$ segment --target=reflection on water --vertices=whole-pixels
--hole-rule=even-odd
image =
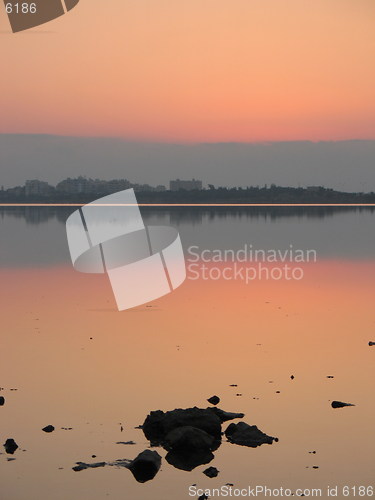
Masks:
[[[304,280],[297,282],[259,282],[247,286],[239,281],[188,281],[173,293],[145,306],[121,314],[116,311],[106,276],[78,274],[70,266],[45,269],[2,269],[0,296],[2,307],[2,361],[0,367],[1,393],[6,402],[0,409],[2,444],[11,437],[19,446],[9,463],[5,452],[0,457],[2,498],[9,500],[50,500],[72,500],[114,498],[132,498],[136,500],[167,500],[188,498],[189,487],[210,488],[232,483],[237,489],[259,484],[272,488],[321,488],[324,492],[328,485],[371,485],[373,480],[375,407],[371,386],[374,375],[374,348],[367,345],[374,332],[374,261],[364,262],[339,260],[307,265]],[[214,394],[219,395],[222,409],[245,413],[244,421],[278,438],[280,442],[255,448],[232,445],[225,437],[213,456],[199,457],[202,464],[187,463],[160,447],[154,448],[162,458],[162,468],[153,481],[138,483],[127,469],[119,466],[91,468],[78,472],[72,470],[78,462],[115,464],[133,459],[151,445],[139,426],[152,410],[208,406],[206,399]],[[203,473],[210,459],[220,474],[215,478],[208,478]],[[330,407],[333,400],[352,402],[356,406],[338,409]],[[47,434],[41,430],[52,424],[56,431]]]
[[[261,218],[265,220],[274,220],[287,217],[295,217],[307,219],[312,218],[319,218],[332,217],[340,213],[348,213],[352,212],[363,213],[375,213],[375,207],[352,206],[344,207],[317,206],[315,207],[295,207],[291,206],[279,207],[177,207],[141,207],[142,216],[146,220],[151,218],[156,219],[167,220],[172,224],[178,225],[182,223],[197,224],[202,224],[204,220],[227,219],[242,219]],[[41,224],[51,220],[55,220],[64,223],[71,213],[75,211],[76,207],[0,207],[0,219],[7,217],[23,218],[29,224]]]
[[[171,207],[158,208],[142,207],[142,213],[145,224],[173,226],[179,230],[185,252],[192,246],[197,246],[202,249],[229,249],[238,250],[247,244],[259,249],[287,249],[291,245],[295,248],[316,250],[319,258],[369,259],[374,257],[375,245],[375,207],[292,207],[196,208]],[[58,264],[71,263],[66,239],[65,223],[68,216],[74,211],[76,207],[3,207],[0,211],[0,266],[49,266]]]
[[[261,485],[271,488],[320,488],[325,499],[328,486],[339,488],[337,498],[343,498],[343,488],[373,485],[375,403],[372,388],[375,349],[368,341],[374,341],[375,215],[371,210],[337,210],[315,218],[302,213],[274,218],[248,209],[248,215],[240,216],[229,210],[216,217],[209,209],[181,217],[174,209],[145,211],[146,223],[177,225],[185,246],[196,245],[202,248],[237,248],[248,242],[258,247],[283,249],[292,242],[297,248],[317,248],[317,262],[305,262],[302,280],[257,280],[248,284],[240,280],[187,280],[178,290],[147,305],[118,313],[106,275],[79,274],[70,265],[64,226],[69,210],[46,211],[32,208],[26,220],[24,211],[2,211],[0,217],[0,301],[1,307],[0,422],[0,445],[13,439],[18,447],[11,456],[0,449],[1,498],[5,500],[101,500],[105,499],[166,500],[189,498],[189,488],[219,488],[229,483],[236,488]],[[233,430],[222,437],[220,446],[186,454],[151,443],[140,426],[151,411],[208,406],[207,397],[220,396],[220,408],[246,414],[241,420],[279,438],[279,442],[254,448],[235,445]],[[138,482],[126,466],[148,448],[161,456],[161,468],[152,481]],[[218,477],[208,478],[204,473],[209,463],[219,471]],[[332,401],[352,402],[355,406],[332,409]],[[78,463],[93,465],[77,469]],[[42,431],[52,425],[54,432]]]

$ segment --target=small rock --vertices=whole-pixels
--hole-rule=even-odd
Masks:
[[[131,440],[132,441],[120,442],[116,442],[116,444],[129,445],[133,445],[137,444],[135,442]]]
[[[212,478],[217,477],[219,473],[218,469],[214,467],[210,467],[203,471],[203,472],[207,477]]]
[[[312,466],[313,469],[317,469],[320,467],[318,466]]]
[[[278,438],[275,438],[267,435],[258,429],[255,425],[251,426],[244,422],[240,422],[237,424],[231,423],[225,431],[225,435],[230,443],[239,445],[243,446],[254,447],[260,446],[264,444],[272,444],[274,441],[278,442]]]
[[[371,341],[369,341],[368,345],[370,346],[374,346],[375,344],[375,342]]]
[[[291,375],[290,377],[293,381],[295,377],[294,376],[294,375]]]
[[[210,403],[210,404],[215,405],[219,404],[220,400],[220,399],[217,395],[213,396],[206,400]]]
[[[55,429],[55,427],[51,425],[49,425],[45,427],[41,430],[44,431],[46,433],[52,433]]]
[[[95,463],[90,464],[82,462],[77,462],[77,465],[72,468],[75,472],[85,470],[89,468],[96,468],[103,467],[107,464],[105,462],[101,462]]]
[[[331,405],[333,409],[334,408],[341,408],[351,406],[355,406],[354,404],[348,403],[337,401],[332,401]]]
[[[5,403],[5,398],[1,396],[0,397],[0,406],[3,406]]]
[[[161,456],[155,451],[145,450],[136,457],[128,466],[128,468],[132,473],[136,480],[141,483],[144,483],[154,478],[158,472],[161,466]]]
[[[209,497],[206,495],[204,494],[199,497],[198,496],[198,500],[208,500]]]
[[[230,384],[230,387],[236,387],[239,385],[237,384]]]
[[[14,439],[10,438],[8,439],[7,439],[3,446],[4,446],[6,453],[9,454],[13,455],[18,448],[18,446]]]
[[[335,376],[330,376],[332,375],[328,376],[325,378],[333,379],[334,377]]]

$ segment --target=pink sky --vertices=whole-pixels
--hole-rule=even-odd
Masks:
[[[251,141],[375,139],[375,37],[375,3],[371,0],[221,0],[157,1],[81,0],[78,6],[65,16],[32,31],[12,34],[3,8],[0,17],[2,74],[0,100],[1,116],[0,133],[44,133],[85,136],[110,136],[161,141]]]

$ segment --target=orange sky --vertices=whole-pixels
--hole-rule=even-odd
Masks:
[[[0,53],[3,69],[0,84],[0,133],[48,133],[68,135],[107,136],[168,141],[239,141],[375,139],[375,2],[371,0],[206,0],[81,0],[78,6],[63,17],[32,31],[12,35],[3,8],[0,15]]]

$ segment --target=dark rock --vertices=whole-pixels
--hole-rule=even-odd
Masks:
[[[18,448],[18,446],[14,439],[10,438],[8,439],[7,439],[3,446],[4,446],[6,453],[9,454],[13,455]]]
[[[199,500],[208,500],[209,497],[206,495],[205,494],[201,495],[198,499]]]
[[[277,443],[278,439],[267,435],[258,429],[257,426],[251,426],[242,421],[237,424],[231,423],[225,431],[225,434],[229,442],[243,446],[254,447],[254,448],[263,444],[272,444],[275,440]]]
[[[212,478],[217,477],[219,473],[218,469],[214,467],[210,467],[203,471],[203,472],[207,477]]]
[[[209,408],[207,409],[216,414],[217,415],[222,423],[231,420],[244,418],[242,417],[246,416],[242,413],[226,412],[216,407],[214,408]]]
[[[313,469],[317,469],[320,467],[318,466],[312,466]]]
[[[213,396],[206,400],[210,403],[210,404],[215,405],[219,404],[220,400],[220,399],[217,395]]]
[[[375,344],[375,342],[371,341],[369,341],[368,345],[370,346],[374,346]]]
[[[332,401],[331,405],[333,409],[334,408],[341,408],[351,406],[355,406],[354,404],[348,403],[337,401]]]
[[[55,427],[51,425],[49,425],[45,427],[41,430],[47,433],[52,433],[55,429]]]
[[[162,444],[167,434],[171,431],[179,427],[191,426],[204,431],[214,437],[220,439],[221,433],[221,418],[213,411],[217,408],[201,409],[195,407],[187,409],[176,409],[165,413],[162,411],[153,411],[147,416],[142,428],[147,439],[153,444],[158,445]]]
[[[182,426],[174,429],[167,434],[164,441],[164,447],[168,450],[211,450],[214,448],[215,438],[211,435],[201,429],[190,426]]]
[[[230,387],[236,387],[239,385],[237,384],[230,384]]]
[[[113,466],[119,468],[128,468],[132,461],[133,460],[123,459],[119,459],[113,462],[108,462],[107,465],[109,466]]]
[[[77,465],[72,468],[75,472],[85,470],[89,468],[95,468],[104,467],[106,464],[106,462],[102,462],[94,463],[90,464],[82,462],[76,462]]]
[[[290,377],[293,381],[295,377],[294,376],[294,375],[291,375]]]
[[[176,468],[180,470],[187,471],[191,471],[197,467],[203,465],[210,463],[214,459],[214,455],[211,451],[207,450],[181,450],[175,450],[168,452],[165,458],[168,463]]]
[[[136,457],[128,466],[129,470],[130,470],[137,481],[141,483],[144,483],[154,478],[158,472],[161,466],[161,456],[155,451],[145,450]]]
[[[130,445],[134,445],[137,444],[133,441],[127,441],[125,442],[116,442],[116,444]]]
[[[2,396],[0,396],[0,406],[3,406],[5,403],[5,398]]]
[[[331,379],[332,379],[335,377],[331,375],[329,376],[325,377]]]

